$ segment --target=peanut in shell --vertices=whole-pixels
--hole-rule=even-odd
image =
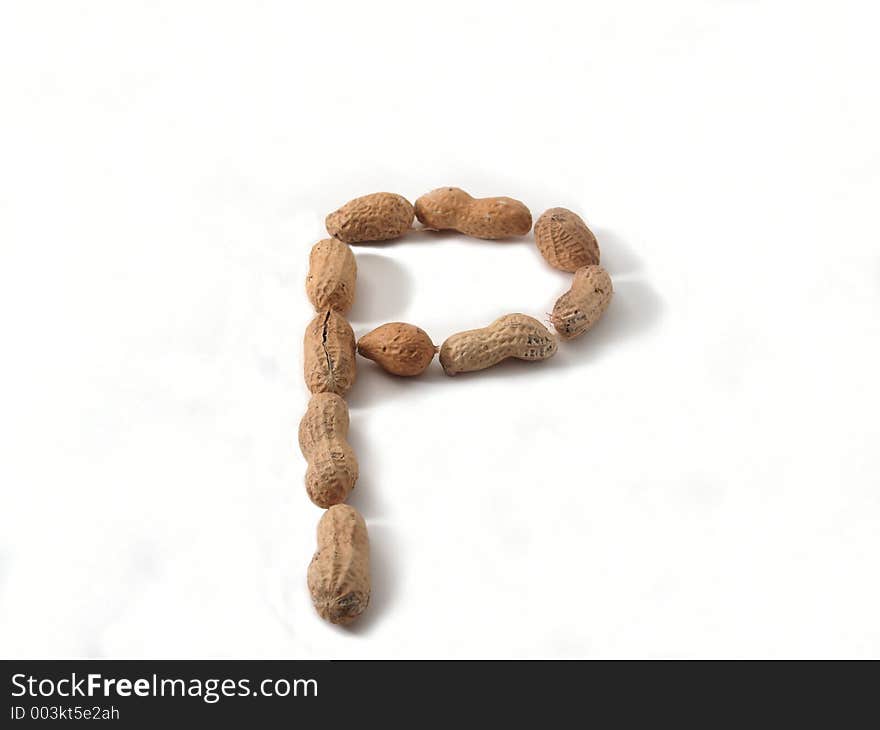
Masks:
[[[493,366],[508,358],[514,358],[529,361],[541,361],[552,357],[557,351],[556,338],[546,327],[535,319],[523,314],[516,313],[502,316],[486,327],[454,334],[443,343],[440,350],[440,363],[447,375],[480,370]]]
[[[307,582],[315,609],[322,618],[334,624],[347,624],[362,614],[369,604],[371,591],[369,543],[366,525],[362,516],[351,505],[339,504],[328,508],[319,522],[317,530],[317,549],[309,565]]]
[[[580,217],[568,209],[557,207],[545,211],[536,221],[534,229],[535,242],[542,255],[551,266],[564,271],[574,272],[581,267],[598,264],[600,259],[600,250],[595,236]]]
[[[313,246],[309,259],[309,270],[306,281],[306,289],[308,297],[316,311],[332,309],[344,315],[351,308],[355,295],[357,268],[355,257],[348,244],[334,238],[328,238],[320,241]]]
[[[304,339],[304,375],[306,384],[312,394],[330,392],[343,396],[355,382],[356,374],[355,352],[356,346],[353,330],[344,317],[332,308],[317,314],[307,327]]]
[[[551,315],[551,321],[560,338],[568,340],[579,336],[591,329],[606,311],[613,295],[613,287],[611,279],[606,270],[597,264],[579,268],[574,275],[571,288],[558,299]]]
[[[410,324],[395,322],[382,325],[361,337],[357,342],[358,353],[364,357],[374,361],[388,372],[400,376],[413,376],[421,374],[430,364],[438,349],[424,330]]]
[[[531,213],[522,202],[508,197],[475,198],[460,188],[452,187],[445,187],[436,189],[418,198],[415,205],[415,212],[419,221],[428,229],[441,230],[451,229],[473,237],[484,239],[500,239],[527,234],[531,228],[532,220]]]
[[[393,193],[381,192],[367,195],[353,199],[326,217],[326,229],[330,235],[346,243],[389,240],[403,235],[412,225],[414,217],[413,205],[403,197]]]
[[[342,397],[334,393],[318,393],[310,399],[307,410],[300,423],[298,434],[300,448],[308,463],[305,480],[308,495],[314,504],[322,508],[327,508],[345,501],[357,481],[359,470],[355,455],[347,440],[349,417],[347,405]]]

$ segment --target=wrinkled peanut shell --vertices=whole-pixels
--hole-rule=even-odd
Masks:
[[[347,624],[359,616],[369,605],[371,589],[370,584],[369,545],[366,525],[362,516],[350,505],[340,504],[329,508],[320,520],[317,530],[317,549],[308,568],[308,586],[315,609],[322,618],[335,624]]]
[[[306,281],[306,289],[308,297],[316,311],[332,309],[344,315],[351,308],[355,294],[357,268],[354,254],[348,245],[334,238],[320,240],[312,249],[309,258],[309,270]]]
[[[344,501],[355,486],[358,476],[358,463],[351,447],[346,440],[349,426],[349,417],[347,405],[341,396],[330,392],[315,394],[310,400],[306,413],[300,423],[298,434],[300,448],[308,463],[305,480],[308,495],[314,504],[322,508],[327,508]]]
[[[535,223],[534,234],[537,247],[547,262],[552,266],[563,271],[574,272],[581,267],[598,264],[600,259],[600,250],[595,236],[578,215],[564,208],[557,207],[545,211]]]
[[[366,358],[374,361],[388,372],[401,376],[414,376],[422,373],[429,365],[438,350],[429,337],[422,329],[409,324],[396,322],[382,325],[360,338],[357,344],[359,354]]]
[[[551,321],[560,337],[567,340],[577,337],[592,328],[605,312],[613,295],[613,288],[611,278],[603,267],[596,265],[590,265],[577,270],[574,275],[571,289],[558,299],[551,315]]]
[[[326,217],[326,229],[330,235],[346,243],[355,243],[369,241],[383,241],[399,237],[412,226],[414,215],[413,206],[403,197],[394,193],[381,192],[363,196],[350,201]]]
[[[454,334],[443,343],[440,350],[440,362],[447,375],[486,369],[510,357],[528,361],[540,361],[552,357],[557,351],[556,338],[546,327],[532,317],[518,313],[503,316],[486,327]]]
[[[335,311],[329,309],[318,314],[307,327],[304,339],[304,373],[306,385],[313,394],[327,392],[343,395],[348,391],[355,381],[356,375],[355,350],[355,338],[351,327],[344,317]]]
[[[474,198],[462,189],[453,187],[437,188],[416,200],[415,210],[418,220],[427,228],[437,230],[451,229],[473,237],[484,239],[499,239],[527,234],[531,228],[532,219],[530,211],[522,202],[506,197]]]

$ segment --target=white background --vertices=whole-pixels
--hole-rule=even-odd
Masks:
[[[0,13],[0,314],[3,332],[0,537],[0,653],[5,657],[880,657],[880,425],[880,268],[877,11],[871,2],[518,2],[495,3],[7,2]],[[414,198],[442,184],[522,199],[536,215],[557,204],[581,213],[597,234],[617,295],[600,326],[543,364],[512,363],[476,375],[445,378],[437,364],[421,379],[393,379],[362,359],[351,399],[351,436],[363,474],[351,501],[367,517],[373,548],[373,604],[348,631],[325,624],[313,612],[304,583],[320,512],[306,497],[295,431],[308,397],[302,378],[302,332],[312,313],[303,288],[309,248],[324,235],[323,216],[354,196],[386,189]],[[358,297],[350,318],[358,336],[384,321],[409,320],[437,341],[515,310],[545,318],[569,277],[546,266],[529,238],[499,243],[420,233],[398,243],[358,248]]]

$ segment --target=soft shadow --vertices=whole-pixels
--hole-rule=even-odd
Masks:
[[[424,384],[426,374],[412,377],[403,377],[390,374],[371,361],[358,356],[357,363],[357,379],[351,390],[346,396],[350,410],[368,408],[379,403],[384,403],[397,398],[413,388],[418,388],[420,384]]]
[[[349,321],[353,323],[367,323],[379,321],[394,321],[409,303],[412,291],[412,279],[409,273],[391,257],[369,253],[355,252],[358,270],[356,294],[354,304],[349,314]]]
[[[560,343],[560,347],[587,357],[598,354],[604,350],[618,346],[624,339],[637,337],[654,328],[663,317],[664,303],[654,288],[642,281],[622,281],[614,283],[614,296],[604,316],[592,329],[580,337],[570,341]]]
[[[376,476],[379,472],[375,458],[375,441],[370,438],[365,415],[350,415],[351,423],[347,439],[355,454],[358,462],[359,472],[358,480],[347,501],[361,513],[367,520],[380,518],[385,510],[381,497],[381,488],[377,483]]]
[[[522,243],[534,243],[530,233],[523,236],[514,236],[498,239],[484,239],[471,237],[454,230],[436,230],[423,227],[418,224],[403,237],[388,242],[393,244],[395,240],[407,244],[418,244],[452,242],[459,243],[492,245]]]
[[[370,562],[371,590],[370,603],[363,615],[350,625],[341,627],[344,632],[359,635],[367,633],[375,626],[385,619],[394,600],[398,585],[398,573],[396,569],[401,553],[395,546],[391,530],[387,526],[372,524],[368,522],[368,528],[370,548]]]
[[[411,378],[403,378],[389,374],[374,364],[367,372],[359,370],[357,383],[347,396],[351,411],[363,408],[369,408],[378,403],[386,403],[397,398],[405,396],[410,389],[417,388],[421,397],[431,390],[472,384],[476,384],[497,378],[512,380],[522,377],[533,378],[537,369],[543,371],[568,367],[576,363],[558,355],[540,364],[510,358],[484,370],[465,373],[459,373],[452,376],[446,375],[436,357],[425,373]]]
[[[601,250],[601,264],[613,277],[637,273],[642,269],[642,262],[634,250],[625,240],[609,229],[598,228],[594,231]]]

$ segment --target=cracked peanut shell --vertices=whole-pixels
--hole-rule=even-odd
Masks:
[[[541,361],[552,357],[557,351],[556,337],[537,320],[524,314],[517,313],[502,316],[486,327],[454,334],[443,343],[440,350],[440,363],[447,375],[480,370],[493,366],[508,358],[514,358],[529,361]]]
[[[355,294],[357,267],[354,254],[348,245],[338,239],[328,238],[320,241],[313,246],[309,259],[309,270],[306,281],[306,289],[308,297],[316,311],[332,309],[344,314],[351,308]]]
[[[364,357],[374,361],[386,371],[399,376],[413,376],[421,374],[430,364],[438,349],[425,331],[411,324],[396,322],[382,325],[360,338],[357,344],[358,353]]]
[[[353,199],[326,217],[325,226],[330,235],[346,243],[355,243],[369,241],[383,241],[399,237],[411,227],[414,219],[414,210],[412,204],[400,195],[382,191]]]
[[[567,340],[577,337],[592,328],[605,312],[613,295],[612,281],[606,270],[598,265],[589,265],[575,271],[571,288],[558,299],[551,315],[551,321],[560,337]]]
[[[474,198],[462,189],[454,187],[442,187],[434,190],[418,198],[415,205],[417,219],[427,228],[437,230],[455,230],[469,236],[484,239],[499,239],[527,234],[531,228],[532,220],[531,214],[527,207],[520,201],[507,197]]]
[[[600,259],[600,250],[595,236],[580,217],[568,209],[557,207],[545,211],[535,223],[534,232],[536,245],[547,262],[552,266],[563,271],[574,272],[581,267],[598,264]]]
[[[370,581],[369,544],[366,525],[362,516],[352,506],[341,504],[328,508],[319,522],[317,530],[317,550],[309,565],[307,582],[315,609],[322,618],[335,624],[347,624],[359,616],[369,605],[371,589]]]
[[[307,327],[304,339],[304,370],[305,382],[311,393],[331,392],[343,396],[354,383],[356,378],[355,341],[353,330],[344,317],[335,311],[329,309],[318,314]]]
[[[307,410],[300,423],[298,434],[300,448],[308,464],[305,476],[305,482],[308,495],[314,504],[322,508],[327,508],[345,501],[358,479],[358,464],[353,450],[347,441],[349,422],[348,408],[343,398],[336,393],[318,393],[310,399]]]

